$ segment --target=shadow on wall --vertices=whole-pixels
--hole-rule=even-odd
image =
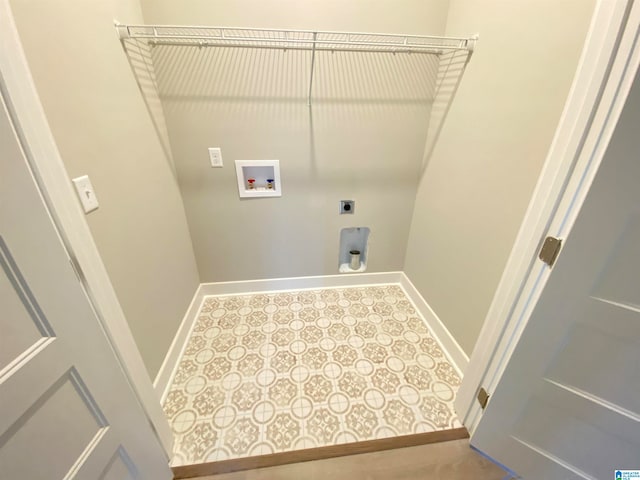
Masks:
[[[308,130],[309,156],[313,166],[318,155],[316,133],[342,129],[377,131],[380,144],[383,139],[427,136],[434,98],[438,100],[438,121],[442,121],[447,109],[442,103],[452,99],[447,88],[456,66],[450,60],[456,56],[448,53],[443,71],[443,61],[436,55],[415,53],[317,52],[310,109],[307,105],[311,57],[309,52],[302,51],[241,48],[207,48],[157,45],[150,48],[145,41],[130,39],[124,42],[133,69],[158,133],[171,158],[169,136],[165,116],[209,115],[225,119],[226,124],[233,123],[239,127],[262,122],[275,127],[282,124],[303,126]],[[366,171],[358,170],[358,175],[369,175],[369,181],[387,183],[397,178],[392,167],[397,158],[383,165],[358,159],[357,152],[351,151],[348,166],[368,166]],[[347,166],[340,160],[334,164],[342,173],[324,179],[339,182],[345,178],[342,174]],[[415,156],[409,160],[415,168],[417,164]],[[370,137],[362,140],[377,142]]]
[[[463,76],[466,67],[471,57],[471,52],[465,51],[452,51],[444,54],[440,56],[434,97],[431,110],[430,125],[427,133],[427,137],[420,176],[421,179],[426,170],[430,159],[443,127],[449,110],[453,102],[454,98]]]
[[[121,42],[126,54],[133,73],[146,105],[148,111],[157,134],[159,138],[167,161],[175,177],[176,171],[171,149],[168,132],[164,115],[161,101],[158,94],[158,85],[151,55],[151,47],[145,42],[132,39],[126,39]]]
[[[307,51],[264,49],[157,45],[150,49],[139,40],[128,40],[125,45],[130,56],[136,51],[131,63],[161,139],[168,132],[198,262],[203,281],[335,274],[339,229],[355,221],[371,228],[375,252],[368,267],[370,271],[401,270],[417,186],[427,159],[425,144],[437,137],[427,133],[433,108],[441,113],[437,120],[442,123],[455,89],[451,85],[453,71],[462,74],[456,55],[316,51],[311,107],[307,103],[312,53]],[[239,200],[231,161],[238,159],[280,159],[284,196],[279,200]],[[221,146],[226,168],[212,172],[203,154],[208,146]],[[337,216],[337,201],[342,198],[358,198],[358,219]],[[267,225],[256,237],[255,225]],[[243,261],[233,263],[241,250]],[[221,235],[221,229],[235,235]]]
[[[306,102],[310,71],[311,54],[306,51],[271,49],[177,46],[157,45],[153,47],[153,56],[160,83],[161,95],[168,99],[212,102],[216,101],[287,102]],[[371,104],[428,102],[432,99],[434,84],[438,66],[437,56],[428,54],[348,52],[334,52],[318,51],[316,55],[315,76],[312,96],[313,100],[330,100],[337,103],[366,103]]]
[[[123,40],[123,46],[170,165],[175,169],[151,50],[158,50],[154,56],[163,76],[162,98],[169,102],[195,102],[206,108],[226,102],[255,102],[266,104],[301,103],[308,93],[310,61],[308,52],[244,49],[244,56],[233,49],[207,48],[172,46],[149,46],[145,41],[134,39]],[[452,51],[439,56],[419,54],[380,54],[345,52],[318,52],[315,76],[316,86],[311,90],[312,104],[363,105],[368,108],[358,110],[359,115],[384,114],[384,105],[430,105],[430,118],[420,176],[424,173],[471,55],[468,51]],[[312,108],[309,112],[310,158],[315,161]],[[332,113],[340,118],[340,109],[332,108]],[[211,79],[210,75],[218,75],[217,79]],[[185,56],[185,50],[192,50]],[[210,89],[213,84],[219,88]]]

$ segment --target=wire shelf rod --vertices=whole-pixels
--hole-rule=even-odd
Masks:
[[[229,43],[218,43],[205,41],[197,42],[185,42],[165,40],[150,40],[149,45],[154,46],[188,46],[201,48],[212,47],[237,48],[242,48],[280,50],[306,51],[311,52],[314,48],[295,45],[290,46],[258,45],[237,44]],[[445,52],[437,47],[432,47],[428,49],[413,50],[410,46],[405,48],[401,47],[384,49],[384,50],[377,49],[357,48],[346,48],[316,47],[315,51],[336,52],[350,52],[396,54],[411,54],[434,55],[440,55],[446,53],[454,53],[453,49]]]
[[[238,36],[228,36],[190,35],[167,35],[142,34],[129,37],[133,38],[158,39],[194,40],[209,41],[207,40],[246,42],[251,46],[250,43],[291,43],[315,45],[339,45],[352,46],[398,48],[428,49],[457,50],[468,50],[468,45],[462,43],[458,45],[420,44],[403,42],[393,43],[389,42],[355,41],[326,40],[271,38],[253,38]],[[273,48],[283,48],[277,45]],[[224,43],[220,43],[219,46],[224,46]]]
[[[317,35],[315,32],[313,38],[314,41],[312,49],[310,76],[308,92],[308,105],[310,108],[311,104],[311,99],[313,82],[314,70],[315,60],[316,48],[316,44],[315,42]]]
[[[275,29],[248,27],[231,27],[209,26],[179,25],[155,25],[133,24],[122,24],[116,23],[116,26],[123,29],[147,29],[151,28],[162,29],[206,30],[235,31],[240,31],[280,33],[293,33],[306,34],[310,36],[316,33],[319,35],[349,35],[406,38],[429,39],[445,41],[466,41],[475,39],[475,37],[445,36],[422,35],[408,34],[386,33],[358,32],[349,32],[313,30]],[[140,34],[129,32],[129,38],[135,38]]]

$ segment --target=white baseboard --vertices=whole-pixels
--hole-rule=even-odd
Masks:
[[[324,288],[336,288],[352,286],[370,285],[394,283],[400,283],[403,272],[381,272],[379,273],[361,273],[334,275],[299,277],[227,282],[207,283],[201,284],[200,289],[204,295],[228,295],[248,293],[256,293],[289,290],[298,290]]]
[[[453,336],[419,292],[404,272],[400,272],[401,276],[400,284],[408,297],[412,302],[417,310],[423,317],[432,335],[443,348],[460,375],[463,375],[469,362],[469,358]]]
[[[358,274],[303,277],[208,283],[200,284],[183,319],[154,382],[154,388],[163,403],[169,386],[195,324],[198,312],[205,297],[215,295],[232,295],[279,291],[296,290],[389,284],[398,284],[404,291],[418,313],[423,317],[431,333],[443,348],[460,374],[466,369],[469,359],[451,334],[405,274],[397,272],[364,273]]]
[[[174,376],[181,357],[194,327],[198,312],[200,309],[205,296],[202,292],[202,284],[199,285],[179,327],[153,383],[153,387],[160,398],[161,403],[164,403],[171,381]]]

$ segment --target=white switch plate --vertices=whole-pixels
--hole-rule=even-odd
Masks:
[[[212,148],[208,148],[211,165],[213,167],[219,168],[223,166],[223,161],[221,152],[221,148],[217,147],[210,147]]]
[[[89,213],[95,210],[99,207],[99,204],[92,185],[88,175],[84,175],[73,179],[72,181],[74,184],[85,213]]]

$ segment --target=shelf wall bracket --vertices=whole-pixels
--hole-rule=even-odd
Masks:
[[[313,40],[311,60],[310,75],[308,94],[308,106],[311,107],[311,98],[313,81],[314,73],[315,60],[316,46],[317,32],[313,32]]]

